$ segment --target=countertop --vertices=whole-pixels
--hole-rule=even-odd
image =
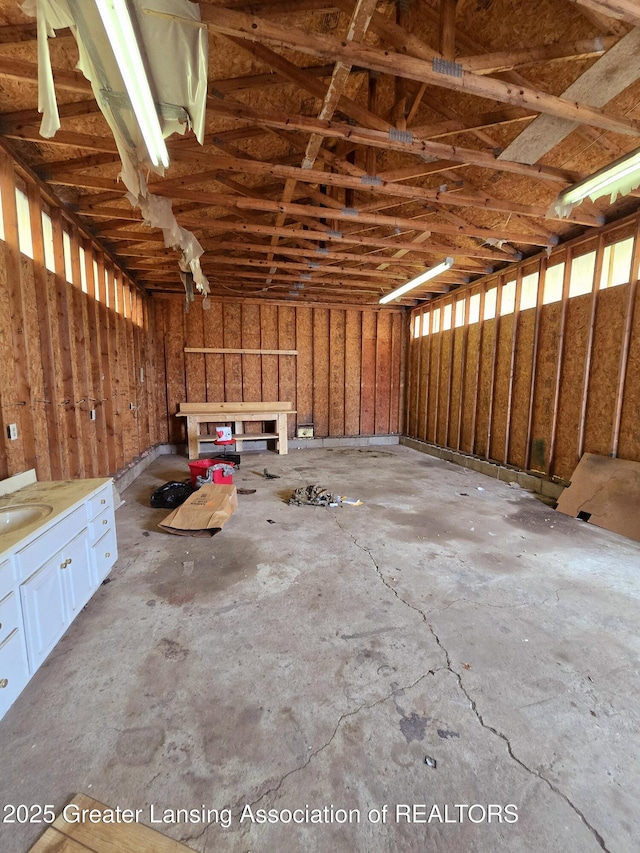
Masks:
[[[43,532],[50,527],[63,515],[77,504],[81,503],[91,494],[106,484],[111,482],[111,478],[93,478],[89,479],[58,481],[44,481],[33,483],[15,491],[0,497],[0,509],[17,504],[45,504],[52,507],[52,511],[49,515],[19,529],[0,534],[0,558],[16,548],[22,540],[32,537],[40,528]]]

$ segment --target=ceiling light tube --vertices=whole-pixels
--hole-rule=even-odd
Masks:
[[[443,262],[428,270],[386,295],[379,299],[379,304],[385,304],[393,300],[398,298],[411,290],[445,272],[453,266],[454,262],[453,258],[447,257]]]
[[[640,149],[620,158],[592,175],[561,192],[558,197],[558,202],[567,205],[576,205],[589,196],[593,201],[608,193],[629,192],[633,187],[634,177],[640,185]]]
[[[127,6],[126,0],[95,0],[122,77],[151,160],[154,166],[162,165],[169,166],[169,157],[141,54]]]

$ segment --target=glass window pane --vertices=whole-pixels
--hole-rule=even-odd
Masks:
[[[428,311],[423,314],[422,332],[422,336],[428,335],[430,331],[429,326],[430,328],[430,311]]]
[[[86,271],[85,254],[83,247],[79,247],[80,271],[81,288],[83,292],[87,293],[88,292]]]
[[[501,315],[507,315],[513,313],[515,309],[515,297],[516,283],[515,280],[505,283],[502,289],[500,312]]]
[[[603,261],[603,266],[600,287],[603,288],[616,286],[628,283],[631,275],[631,265],[635,238],[631,237],[624,240],[606,247],[604,252]]]
[[[460,327],[464,325],[464,320],[466,299],[459,299],[455,304],[455,322],[454,324],[456,328]]]
[[[539,274],[537,271],[523,277],[521,289],[520,302],[520,310],[526,310],[531,308],[535,308],[537,300],[537,294],[539,278]]]
[[[497,288],[493,287],[485,293],[484,315],[483,319],[486,320],[494,319],[496,315],[497,292]]]
[[[440,308],[436,308],[433,312],[433,322],[432,331],[434,334],[439,332],[440,328]]]
[[[413,335],[415,339],[416,338],[418,337],[420,333],[420,322],[421,316],[417,313],[414,318],[414,331]]]
[[[587,254],[571,259],[571,267],[569,289],[569,297],[573,297],[589,293],[591,292],[595,265],[596,252],[594,251]]]
[[[450,302],[449,304],[445,305],[443,309],[443,323],[442,327],[443,331],[451,329],[452,311],[452,306]]]
[[[479,293],[470,296],[469,315],[469,324],[471,324],[479,322],[480,296]]]
[[[55,267],[52,222],[50,216],[44,212],[42,212],[42,222],[43,240],[45,260],[45,264],[48,270],[55,273]]]
[[[63,234],[63,244],[65,268],[65,275],[66,279],[69,283],[73,283],[73,268],[71,256],[71,244],[70,235],[65,231]]]
[[[17,223],[18,227],[18,234],[19,248],[21,252],[31,258],[33,258],[32,234],[31,230],[29,204],[26,194],[16,188]]]
[[[543,296],[543,304],[545,305],[560,301],[562,297],[564,270],[565,265],[564,262],[547,269],[545,278]]]

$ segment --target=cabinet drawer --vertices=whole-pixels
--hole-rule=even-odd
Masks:
[[[18,595],[12,592],[0,601],[0,645],[14,629],[22,626],[22,615]]]
[[[109,506],[95,518],[90,523],[90,536],[91,542],[95,542],[105,534],[109,528],[113,528],[115,525],[115,521],[113,509]]]
[[[95,584],[99,585],[109,572],[117,558],[117,544],[115,528],[111,527],[107,532],[92,548],[93,560],[92,560],[95,573]]]
[[[15,629],[0,646],[0,719],[13,703],[30,678],[23,634],[19,629]]]
[[[19,581],[23,581],[31,575],[55,553],[59,551],[68,542],[87,524],[86,508],[83,504],[46,532],[35,539],[28,545],[16,554],[16,562]]]
[[[93,519],[103,511],[106,507],[110,507],[113,511],[113,491],[110,483],[102,489],[98,493],[88,500],[89,519]]]
[[[0,601],[15,587],[12,562],[9,560],[0,563]]]

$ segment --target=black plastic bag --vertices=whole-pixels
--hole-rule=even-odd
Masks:
[[[160,508],[173,509],[181,505],[197,489],[191,485],[189,479],[183,482],[173,481],[168,482],[154,490],[150,498],[150,505],[154,508]]]

